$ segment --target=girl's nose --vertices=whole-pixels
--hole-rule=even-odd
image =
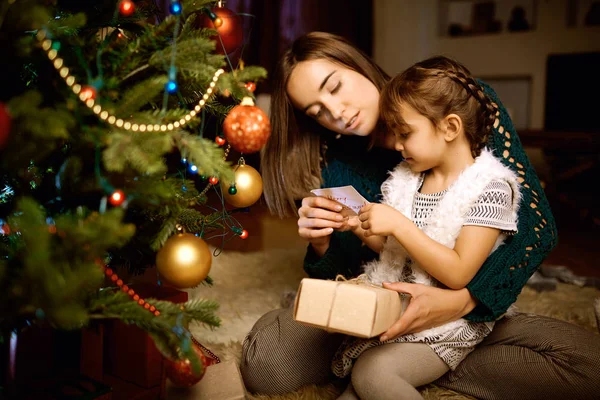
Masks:
[[[395,143],[395,149],[400,152],[404,150],[404,147],[400,140],[396,140]]]

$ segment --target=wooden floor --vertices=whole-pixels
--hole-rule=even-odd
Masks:
[[[557,224],[559,239],[557,247],[553,250],[544,263],[563,265],[569,268],[577,275],[600,277],[600,228],[589,214],[583,213],[577,207],[557,201],[553,201],[551,205]]]

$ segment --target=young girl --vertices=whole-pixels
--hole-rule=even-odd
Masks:
[[[516,232],[520,195],[517,175],[484,147],[496,117],[496,108],[466,68],[457,62],[444,57],[435,57],[416,64],[392,80],[383,90],[380,102],[381,116],[391,133],[395,134],[395,149],[403,154],[404,161],[395,168],[382,186],[383,202],[366,204],[352,221],[353,231],[372,249],[380,253],[379,259],[365,265],[365,272],[373,283],[404,282],[461,289],[470,282],[489,255],[504,242],[508,234]],[[415,387],[432,382],[456,367],[490,332],[495,322],[475,322],[460,319],[435,328],[390,339],[385,332],[379,340],[347,339],[334,358],[333,371],[341,378],[352,372],[351,384],[340,399],[416,399],[421,397]],[[356,365],[352,369],[352,361],[357,358]]]

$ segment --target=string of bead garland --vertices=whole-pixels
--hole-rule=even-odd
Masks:
[[[118,276],[112,269],[100,261],[96,261],[97,264],[100,265],[106,276],[112,280],[124,293],[126,293],[135,301],[141,306],[151,312],[156,316],[160,316],[160,311],[153,305],[147,302],[143,299],[136,293],[134,289],[128,287]]]
[[[80,85],[76,80],[74,76],[70,74],[69,68],[64,65],[64,60],[58,56],[58,51],[55,47],[53,41],[48,36],[47,31],[42,29],[38,31],[36,36],[53,65],[65,82],[84,104],[103,120],[119,128],[126,130],[145,132],[165,132],[180,128],[185,125],[200,112],[206,104],[213,92],[220,75],[224,73],[224,69],[218,69],[214,75],[208,89],[193,109],[179,120],[172,123],[164,124],[152,124],[138,123],[134,121],[121,119],[103,109],[100,104],[96,104],[94,91],[89,87]]]
[[[160,316],[160,311],[156,309],[156,307],[147,302],[143,299],[132,289],[127,286],[118,276],[113,270],[106,265],[100,261],[97,261],[97,264],[101,266],[106,276],[112,280],[124,293],[126,293],[135,301],[141,306],[151,312],[156,316]],[[216,364],[221,362],[219,357],[206,347],[199,342],[195,337],[191,336],[192,342],[200,348],[211,357],[214,361],[208,364]]]

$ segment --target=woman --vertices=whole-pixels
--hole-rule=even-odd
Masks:
[[[275,72],[271,111],[273,133],[263,153],[262,164],[265,198],[270,209],[281,216],[294,213],[297,199],[304,197],[298,212],[299,234],[310,242],[304,268],[311,277],[330,279],[339,274],[355,277],[361,264],[376,256],[351,233],[335,231],[346,226],[336,203],[321,197],[308,197],[309,190],[321,186],[353,185],[369,201],[377,201],[381,185],[390,170],[399,162],[398,153],[387,150],[388,140],[379,123],[379,93],[389,78],[375,63],[342,38],[324,33],[311,33],[298,39],[284,55]],[[436,384],[480,398],[592,398],[600,392],[600,338],[574,325],[545,317],[517,314],[499,319],[493,332],[452,372],[439,379]],[[482,84],[486,93],[498,106],[500,111],[488,144],[521,178],[523,200],[519,215],[519,232],[488,260],[464,290],[450,290],[405,283],[395,283],[386,287],[412,295],[412,300],[405,313],[383,336],[392,337],[431,328],[463,317],[473,321],[492,321],[502,316],[514,301],[529,277],[556,243],[555,225],[540,183],[523,150],[510,119],[492,89]],[[242,374],[249,390],[262,393],[284,393],[308,384],[326,382],[331,376],[331,360],[343,337],[300,325],[293,321],[291,308],[273,311],[262,317],[248,335],[243,347]]]

